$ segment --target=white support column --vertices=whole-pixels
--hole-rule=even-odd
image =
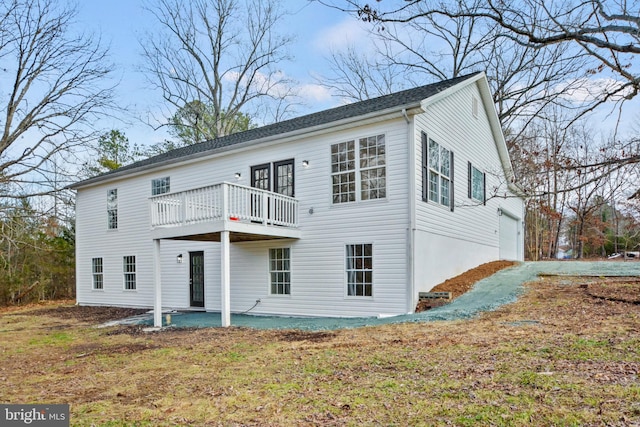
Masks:
[[[160,239],[153,239],[154,247],[153,255],[154,271],[154,327],[162,327],[162,300],[161,277],[161,268],[160,245]]]
[[[220,240],[221,242],[221,323],[222,327],[226,327],[230,326],[230,244],[229,231],[226,230],[221,232]]]

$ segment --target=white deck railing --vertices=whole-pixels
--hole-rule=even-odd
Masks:
[[[291,227],[297,227],[298,219],[298,201],[294,198],[267,191],[225,182],[223,183],[181,192],[158,195],[150,198],[151,216],[151,227],[179,226],[224,220],[235,221],[256,222],[268,225],[275,225]]]

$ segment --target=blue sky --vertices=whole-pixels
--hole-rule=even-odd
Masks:
[[[80,3],[79,25],[82,29],[99,34],[105,43],[110,44],[111,58],[115,65],[114,77],[119,83],[117,90],[119,105],[126,107],[131,111],[131,115],[122,114],[101,124],[105,129],[117,128],[124,131],[132,142],[147,145],[163,140],[168,135],[163,131],[156,131],[142,122],[150,112],[159,108],[159,94],[150,89],[143,75],[138,70],[143,61],[139,40],[156,25],[152,17],[143,8],[144,0],[111,0],[107,2],[90,1]],[[282,0],[282,8],[292,14],[287,20],[286,30],[296,38],[291,50],[295,61],[284,65],[283,71],[297,82],[306,105],[299,112],[306,113],[336,106],[340,101],[329,94],[327,90],[316,84],[314,77],[328,72],[326,57],[331,46],[337,48],[346,43],[366,42],[364,25],[348,15],[316,3],[309,3],[305,0]]]
[[[152,127],[144,124],[150,112],[159,111],[161,103],[158,93],[149,88],[145,78],[138,70],[143,61],[139,40],[157,24],[147,11],[143,10],[144,0],[120,0],[100,1],[91,0],[79,3],[80,14],[78,18],[80,28],[100,35],[105,43],[110,44],[111,58],[115,65],[114,77],[119,83],[117,90],[119,105],[127,108],[130,114],[120,114],[99,124],[104,129],[119,129],[125,132],[131,142],[143,145],[150,145],[169,137],[164,130],[154,131]],[[295,59],[281,68],[287,76],[297,81],[298,89],[306,105],[298,109],[299,114],[325,109],[339,104],[340,100],[331,96],[327,90],[316,83],[313,77],[330,74],[327,58],[331,48],[337,49],[352,44],[363,50],[370,47],[371,40],[366,33],[366,25],[349,15],[308,0],[281,0],[282,8],[292,14],[287,18],[285,30],[296,38],[290,50]],[[591,117],[590,124],[605,136],[614,128],[617,114],[609,115],[611,109],[601,108]],[[639,98],[625,105],[621,129],[623,133],[637,129]]]

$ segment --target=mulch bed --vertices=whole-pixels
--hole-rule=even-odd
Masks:
[[[640,278],[607,278],[606,281],[600,280],[586,285],[587,294],[593,297],[613,301],[624,302],[634,304],[640,304]]]
[[[65,305],[57,307],[39,309],[34,313],[66,319],[72,318],[79,321],[89,323],[102,323],[113,320],[121,319],[142,314],[148,312],[148,309],[96,306]]]

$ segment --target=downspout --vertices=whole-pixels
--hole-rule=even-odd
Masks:
[[[407,231],[407,294],[406,298],[407,302],[407,313],[413,313],[415,309],[415,303],[414,299],[415,291],[415,268],[414,263],[416,220],[416,165],[415,128],[414,123],[409,118],[405,109],[403,109],[402,114],[407,124],[407,138],[409,159],[408,178],[408,197],[409,219]]]
[[[405,119],[405,122],[406,120],[407,124],[409,124],[411,123],[406,111],[406,108],[403,108],[402,110],[402,114]]]

